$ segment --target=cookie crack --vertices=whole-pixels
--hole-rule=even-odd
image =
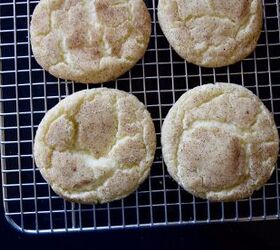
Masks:
[[[116,7],[129,4],[130,2],[130,0],[119,0],[119,1],[115,3],[111,3],[110,5],[115,7],[116,5]]]
[[[182,130],[187,131],[192,131],[197,128],[204,127],[216,127],[220,126],[229,128],[233,128],[238,136],[242,137],[244,133],[252,132],[251,131],[251,130],[240,127],[232,123],[227,122],[216,119],[197,119],[188,124],[188,128]]]
[[[229,21],[230,22],[235,25],[237,25],[237,24],[234,20],[229,18],[229,17],[221,15],[215,14],[211,14],[213,15],[190,15],[185,18],[181,19],[185,24],[193,20],[194,19],[198,19],[206,17],[207,18],[214,17],[212,18],[217,18]]]
[[[78,134],[79,125],[76,120],[76,115],[80,112],[81,108],[85,101],[83,98],[80,102],[78,102],[76,111],[72,114],[69,114],[63,107],[54,118],[50,120],[48,124],[47,125],[46,124],[47,130],[44,136],[43,141],[44,145],[49,149],[53,151],[65,152],[68,150],[81,150],[73,143],[76,141]],[[46,140],[46,137],[52,124],[58,119],[63,116],[65,116],[73,125],[73,133],[71,143],[67,148],[63,150],[59,150],[54,146],[49,145]],[[94,100],[94,99],[95,98],[91,99]]]
[[[196,106],[193,108],[189,110],[185,110],[189,112],[195,109],[199,108],[204,105],[210,102],[211,102],[217,98],[218,98],[223,95],[224,95],[224,92],[223,91],[219,91],[219,92],[212,95],[208,98],[201,102]]]
[[[71,191],[72,195],[73,193],[77,193],[84,192],[82,193],[89,192],[96,192],[99,188],[99,187],[103,186],[106,181],[107,181],[115,174],[116,170],[111,169],[113,170],[108,170],[103,176],[97,179],[97,181],[93,182],[91,182],[91,185],[87,186],[85,190],[84,186],[83,186],[80,188],[79,189],[75,188]]]
[[[143,143],[145,146],[145,154],[146,156],[145,161],[148,162],[149,160],[149,153],[148,155],[149,150],[147,142],[145,140],[145,131],[144,131],[146,126],[145,123],[145,119],[143,119],[141,123],[142,127],[141,125],[142,131],[141,130],[142,134]],[[146,166],[143,170],[142,173],[146,171],[149,167],[150,166]],[[141,161],[142,162],[144,159],[141,160]]]
[[[257,123],[259,119],[259,118],[265,111],[264,107],[261,105],[260,105],[258,113],[255,115],[255,119],[250,125],[251,128],[253,128]]]
[[[108,155],[114,150],[116,146],[118,146],[119,143],[122,143],[130,139],[134,139],[138,136],[140,135],[136,134],[133,136],[125,136],[117,138],[115,142],[110,149],[108,153]]]

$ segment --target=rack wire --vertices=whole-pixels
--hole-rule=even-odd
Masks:
[[[39,233],[81,231],[121,228],[151,227],[161,225],[171,225],[233,221],[243,221],[280,219],[279,172],[279,166],[269,181],[262,189],[254,193],[252,197],[235,202],[225,203],[213,203],[194,197],[180,188],[169,176],[162,159],[160,140],[161,125],[168,111],[173,104],[186,90],[205,83],[221,81],[237,83],[246,87],[259,96],[265,104],[274,114],[278,129],[280,125],[280,29],[279,0],[264,0],[264,21],[263,30],[255,52],[243,61],[228,67],[213,69],[202,68],[185,62],[171,49],[158,24],[156,11],[157,0],[146,1],[153,20],[152,27],[152,35],[149,47],[143,59],[130,71],[115,81],[106,84],[107,87],[122,89],[135,95],[145,104],[152,115],[156,129],[158,142],[155,159],[150,176],[135,193],[124,199],[101,205],[81,205],[67,202],[56,195],[42,178],[34,163],[32,155],[33,140],[38,125],[45,113],[67,95],[82,89],[99,87],[104,85],[83,85],[54,78],[46,72],[36,63],[30,47],[29,32],[31,15],[38,1],[26,0],[1,0],[0,7],[1,63],[2,61],[0,93],[1,108],[0,113],[2,186],[5,215],[8,221],[19,230],[24,232]]]

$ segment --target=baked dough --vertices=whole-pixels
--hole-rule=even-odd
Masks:
[[[154,156],[156,145],[156,140],[154,126],[149,113],[141,102],[133,95],[117,90],[102,88],[77,92],[67,97],[46,113],[38,128],[35,139],[34,152],[35,161],[42,175],[56,193],[68,200],[81,203],[103,203],[122,198],[134,191],[148,176]]]
[[[262,5],[261,0],[166,0],[159,0],[158,9],[158,19],[163,32],[171,45],[181,57],[194,64],[206,67],[219,67],[229,65],[241,60],[248,56],[255,48],[261,32],[262,24]]]
[[[32,49],[36,60],[42,67],[53,75],[60,78],[77,81],[83,83],[100,83],[115,79],[127,71],[135,65],[138,60],[142,58],[147,48],[151,32],[151,19],[145,3],[141,0],[41,0],[34,10],[30,28]]]
[[[232,201],[250,196],[254,190],[261,188],[270,177],[275,167],[279,149],[279,140],[277,128],[272,116],[260,99],[247,89],[238,85],[226,83],[217,83],[216,85],[208,84],[197,87],[183,94],[170,110],[164,122],[162,129],[162,146],[163,156],[169,173],[183,188],[196,196],[214,201]]]

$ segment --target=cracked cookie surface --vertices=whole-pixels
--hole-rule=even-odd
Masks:
[[[255,48],[262,29],[262,5],[261,0],[233,0],[229,1],[223,0],[159,0],[158,9],[158,19],[163,32],[171,45],[181,57],[194,64],[206,67],[219,67],[229,65],[241,60],[248,56]]]
[[[150,115],[141,102],[133,95],[117,90],[102,88],[77,92],[67,97],[46,113],[38,128],[35,139],[34,156],[36,163],[42,175],[56,193],[68,200],[83,203],[103,203],[122,198],[134,191],[148,176],[153,161],[156,145],[155,129]]]
[[[250,196],[256,190],[263,186],[270,177],[275,167],[279,149],[279,141],[278,132],[273,117],[260,99],[247,89],[239,85],[226,83],[204,84],[183,94],[170,110],[164,122],[162,129],[162,146],[163,156],[169,173],[184,189],[199,197],[215,201],[232,201]]]
[[[30,28],[32,49],[37,62],[45,69],[55,76],[64,79],[77,81],[83,83],[100,83],[115,79],[133,67],[144,54],[147,48],[151,32],[151,19],[149,13],[143,0],[41,0],[35,9],[33,14]]]

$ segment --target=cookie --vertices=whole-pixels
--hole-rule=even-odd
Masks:
[[[275,168],[279,149],[279,135],[273,117],[260,99],[247,89],[238,85],[226,83],[218,83],[216,84],[208,84],[197,87],[183,94],[170,110],[164,122],[162,129],[162,152],[169,173],[183,188],[196,196],[214,201],[232,201],[250,196],[254,191],[262,187],[270,177]]]
[[[163,32],[170,44],[179,55],[187,61],[200,66],[209,67],[218,67],[230,65],[243,59],[249,55],[255,48],[262,29],[262,5],[261,0],[233,0],[229,1],[225,0],[159,0],[158,9],[158,20]]]
[[[141,102],[133,95],[117,90],[103,88],[80,91],[68,96],[46,113],[38,128],[35,139],[34,156],[36,164],[44,178],[56,193],[70,201],[82,203],[103,203],[122,198],[135,191],[148,175],[153,161],[156,145],[155,129],[150,115]]]
[[[106,82],[115,79],[133,67],[143,56],[147,48],[151,32],[151,19],[145,3],[141,0],[59,0],[41,0],[35,9],[33,14],[30,28],[32,49],[36,60],[43,68],[56,77],[83,83],[97,83]]]

